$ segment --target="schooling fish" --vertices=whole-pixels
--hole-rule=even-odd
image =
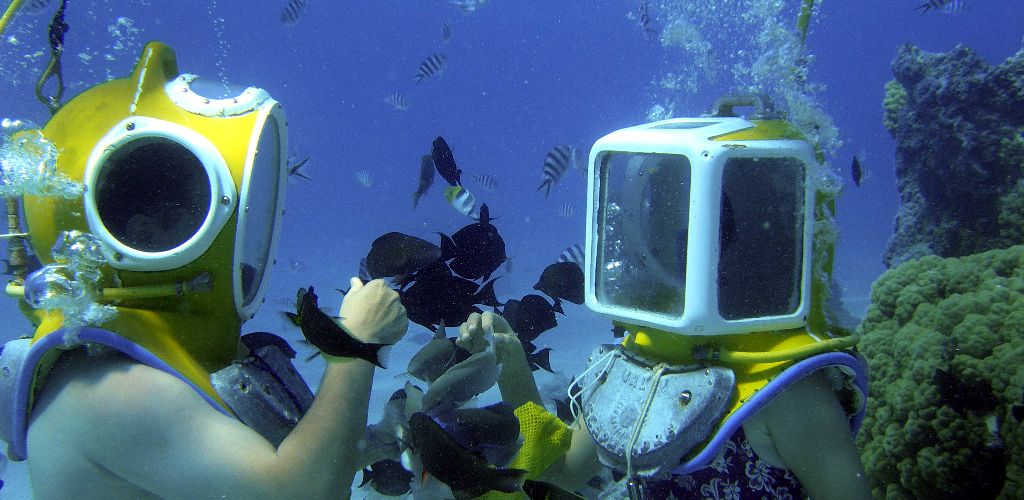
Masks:
[[[479,214],[477,211],[477,202],[475,197],[472,193],[462,186],[450,186],[445,189],[444,196],[447,202],[458,212],[472,219],[479,219]]]
[[[385,369],[387,357],[390,350],[390,344],[366,343],[352,336],[328,315],[319,309],[314,289],[311,285],[308,289],[299,288],[297,300],[297,313],[286,313],[291,320],[299,325],[306,340],[325,354],[341,357],[353,357],[363,359]]]
[[[307,162],[308,162],[309,158],[308,156],[300,161],[288,167],[288,177],[296,176],[308,180],[313,180],[299,170],[303,167]]]
[[[412,78],[417,84],[428,78],[436,75],[439,76],[444,70],[446,66],[446,56],[442,53],[435,53],[423,61],[419,66],[417,74]]]
[[[465,13],[469,14],[488,4],[490,0],[448,0],[448,3],[456,6]]]
[[[452,410],[489,389],[496,383],[499,373],[496,357],[493,350],[489,349],[472,355],[465,360],[454,365],[432,382],[423,398],[421,411],[429,413],[442,413]]]
[[[967,6],[966,0],[928,0],[914,9],[919,10],[922,15],[930,11],[941,11],[947,13],[954,13],[966,10]]]
[[[863,169],[861,165],[859,157],[855,155],[852,160],[851,169],[851,176],[855,186],[859,187],[862,179],[863,173]]]
[[[637,22],[648,38],[653,38],[656,33],[649,11],[649,5],[647,0],[642,0],[638,9]]]
[[[550,363],[550,356],[551,348],[544,348],[527,354],[527,361],[532,371],[536,371],[538,369],[542,369],[550,373],[554,373]]]
[[[362,170],[353,175],[359,184],[366,188],[370,188],[373,184],[373,180],[371,174],[366,170]]]
[[[400,111],[404,111],[408,109],[408,103],[406,98],[402,93],[396,92],[391,94],[384,99],[384,102],[389,105],[394,109]]]
[[[455,344],[454,339],[450,339],[445,336],[444,329],[439,327],[433,339],[426,344],[411,358],[406,371],[414,377],[428,383],[432,383],[449,369],[455,365],[469,358],[471,354],[465,349]]]
[[[538,186],[537,190],[545,189],[545,198],[549,195],[551,187],[556,184],[568,169],[579,163],[580,153],[578,149],[570,145],[557,145],[548,152],[545,158],[543,169],[543,182]]]
[[[498,269],[507,258],[505,244],[497,230],[490,222],[489,211],[487,205],[483,204],[480,209],[479,220],[475,223],[469,224],[453,234],[451,239],[441,233],[441,260],[450,261],[450,268],[457,274],[468,279],[474,280],[480,278],[487,280],[494,271]]]
[[[431,155],[423,155],[421,158],[419,181],[416,191],[412,194],[413,204],[413,208],[415,209],[419,200],[431,187],[434,179],[435,166]]]
[[[473,174],[472,177],[474,182],[475,182],[487,191],[495,191],[497,188],[497,180],[492,176],[485,174],[479,174],[481,175]]]
[[[574,243],[565,249],[560,255],[557,262],[573,262],[581,266],[583,261],[584,255],[582,248],[578,243]]]
[[[280,19],[283,24],[288,26],[292,26],[298,23],[301,18],[303,12],[308,4],[308,0],[290,0],[285,6],[281,12]]]
[[[389,232],[375,239],[366,258],[367,271],[371,279],[395,276],[399,277],[399,281],[436,262],[441,256],[441,248],[423,239],[398,232]]]
[[[461,408],[439,415],[437,421],[452,438],[461,446],[484,457],[490,463],[506,463],[519,448],[520,425],[512,407],[508,403],[500,402],[481,408]]]
[[[557,262],[546,267],[543,272],[538,282],[534,285],[533,289],[541,291],[554,299],[560,298],[576,304],[582,304],[584,300],[584,278],[582,270],[579,265],[573,262]]]
[[[463,324],[472,312],[482,312],[474,305],[479,304],[488,305],[493,307],[501,305],[494,296],[493,279],[481,286],[470,280],[452,275],[446,263],[440,262],[416,273],[413,284],[406,289],[399,291],[402,303],[406,309],[409,320],[433,330],[441,322],[447,325]]]
[[[446,141],[440,135],[433,141],[431,154],[434,165],[438,173],[452,186],[461,186],[461,175],[462,171],[457,166],[452,152]]]
[[[442,27],[441,36],[442,42],[446,44],[450,42],[451,36],[451,30],[449,25],[447,21],[442,22]]]
[[[502,469],[493,467],[475,454],[461,446],[445,432],[443,428],[425,413],[417,412],[410,417],[410,424],[412,449],[422,464],[425,471],[449,487],[457,499],[474,498],[492,490],[513,493],[521,490],[526,471],[518,469]]]
[[[414,475],[403,467],[399,460],[385,459],[372,464],[369,468],[364,468],[362,481],[359,488],[369,483],[374,490],[383,495],[392,496],[404,495],[410,491],[410,485]]]
[[[508,300],[503,309],[501,315],[506,319],[521,341],[532,342],[542,333],[556,326],[555,312],[562,312],[561,308],[557,301],[554,306],[541,296],[534,294],[525,295],[521,300],[512,299]]]

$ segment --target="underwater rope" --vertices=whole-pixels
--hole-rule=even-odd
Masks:
[[[65,19],[66,0],[62,0],[50,24],[48,35],[51,57],[49,62],[36,84],[35,91],[37,99],[47,107],[52,115],[61,107],[60,101],[65,89],[61,63],[61,58],[65,41],[65,36],[70,28]],[[43,92],[43,88],[49,80],[56,76],[57,86],[56,92],[52,95],[47,95]]]

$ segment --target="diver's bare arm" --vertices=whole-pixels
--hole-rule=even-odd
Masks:
[[[315,401],[298,425],[281,444],[277,451],[277,460],[303,479],[312,492],[326,492],[328,497],[337,498],[343,492],[348,493],[354,474],[359,467],[360,447],[364,437],[374,368],[372,364],[360,359],[334,358],[329,360]]]
[[[553,464],[541,475],[540,480],[557,485],[569,491],[576,491],[594,476],[600,473],[601,467],[597,454],[597,446],[581,418],[580,421],[580,428],[574,431],[570,448],[564,457]]]
[[[831,383],[823,372],[818,372],[802,379],[782,393],[764,409],[768,430],[776,449],[788,468],[795,474],[811,498],[837,499],[871,499],[870,488],[858,451],[852,438],[848,419],[831,387]]]
[[[498,359],[503,363],[498,381],[498,386],[503,400],[510,404],[514,409],[528,402],[533,402],[543,407],[543,402],[528,363],[522,346],[514,334],[506,335],[495,333],[494,338],[499,357],[504,349],[508,353]]]

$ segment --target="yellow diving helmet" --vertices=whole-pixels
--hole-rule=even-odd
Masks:
[[[281,106],[262,89],[236,87],[178,71],[175,53],[165,44],[151,42],[145,46],[131,76],[97,85],[64,104],[41,131],[59,153],[55,168],[62,177],[84,184],[83,196],[70,198],[25,194],[24,213],[29,242],[45,267],[25,280],[23,296],[36,307],[34,344],[53,344],[47,356],[53,360],[60,351],[84,342],[110,343],[106,338],[90,337],[95,330],[111,332],[156,364],[176,374],[213,402],[224,406],[210,382],[211,373],[229,364],[239,353],[240,323],[251,318],[262,303],[279,232],[286,176],[287,126]],[[67,283],[90,275],[79,270],[69,275],[68,251],[91,249],[98,282],[91,284],[96,302],[114,313],[93,322],[76,316],[77,310],[39,306],[55,296],[68,295]],[[42,357],[37,374],[45,373],[46,357]],[[84,330],[67,325],[98,327]],[[17,285],[7,289],[19,293]]]
[[[766,401],[743,408],[763,388],[799,363],[812,359],[823,366],[852,366],[847,371],[855,380],[858,363],[849,353],[839,360],[819,356],[851,348],[858,339],[830,324],[828,304],[835,233],[832,207],[839,185],[823,164],[819,153],[797,128],[782,119],[765,96],[731,96],[719,99],[711,116],[666,120],[619,130],[597,140],[589,156],[587,233],[584,263],[586,306],[628,332],[620,347],[599,347],[585,376],[580,376],[581,408],[606,464],[640,477],[662,476],[693,457],[726,425],[737,425]],[[733,113],[735,107],[753,107],[755,116],[749,120]],[[797,369],[801,376],[818,365]]]

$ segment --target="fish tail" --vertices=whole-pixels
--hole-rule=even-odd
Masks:
[[[486,282],[474,296],[475,303],[496,307],[503,305],[502,303],[497,300],[494,290],[494,282],[499,278],[494,278],[496,279]]]
[[[550,192],[550,189],[552,184],[551,179],[546,179],[538,186],[537,191],[541,190],[542,188],[546,188],[545,193],[545,198],[547,198]]]
[[[420,194],[419,192],[415,192],[411,194],[412,200],[412,205],[414,210],[417,207],[418,201],[420,198]]]
[[[359,356],[362,358],[383,369],[387,369],[392,345],[390,344],[366,344],[366,349],[365,356]]]
[[[456,248],[455,244],[451,239],[451,238],[444,234],[445,233],[437,233],[441,236],[440,249],[441,255],[439,260],[447,261],[456,257]]]
[[[522,491],[527,471],[520,469],[495,469],[489,485],[495,490],[508,493],[514,493]]]

